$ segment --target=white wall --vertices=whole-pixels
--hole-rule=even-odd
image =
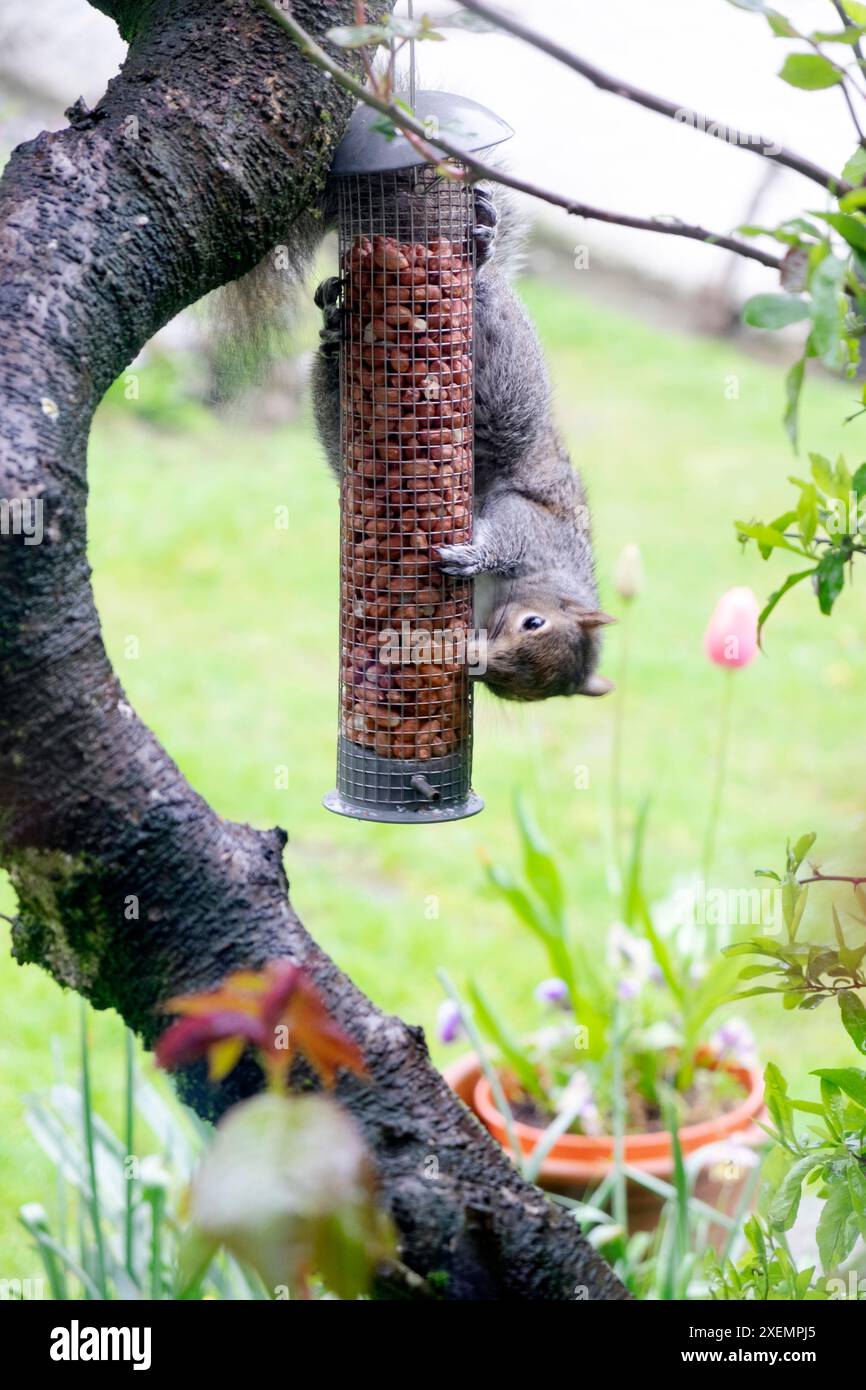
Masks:
[[[645,216],[675,213],[683,219],[725,232],[741,221],[753,192],[766,173],[768,162],[599,91],[555,61],[506,36],[461,34],[445,43],[417,46],[425,84],[455,87],[494,108],[518,130],[509,148],[514,170],[591,204]],[[802,94],[774,77],[793,44],[773,37],[765,20],[720,0],[534,0],[509,6],[521,19],[610,72],[720,121],[773,138],[839,170],[856,146],[856,134],[838,90]],[[719,276],[721,252],[675,239],[582,223],[552,210],[542,214],[575,243],[585,241],[665,277],[692,284]],[[771,189],[764,215],[784,215],[826,203],[821,188],[783,170]],[[830,0],[778,0],[779,7],[800,29],[841,27]],[[751,280],[765,285],[767,273],[756,268]],[[438,14],[454,7],[435,2]],[[416,0],[416,15],[428,7]]]
[[[0,9],[0,90],[6,107],[16,103],[22,92],[35,95],[47,106],[56,108],[60,125],[63,110],[81,94],[91,104],[101,95],[109,78],[115,74],[125,52],[115,24],[82,0],[3,0]]]
[[[768,166],[756,156],[725,145],[596,90],[553,60],[500,35],[457,33],[444,44],[419,45],[423,82],[464,92],[500,111],[518,130],[509,148],[514,169],[587,202],[644,215],[671,213],[723,232],[738,224]],[[774,77],[792,44],[773,38],[765,21],[720,0],[535,0],[512,7],[526,20],[612,72],[743,129],[770,136],[839,169],[857,142],[838,90],[801,94]],[[80,94],[94,102],[122,59],[123,47],[113,23],[80,0],[3,0],[0,16],[0,112],[14,117],[15,139],[25,138],[45,123],[60,125],[64,108]],[[539,213],[574,244],[586,242],[605,253],[688,288],[722,275],[724,253],[682,241],[583,223],[550,209]],[[761,216],[783,215],[825,203],[821,189],[783,171],[770,190]],[[799,27],[838,27],[831,0],[778,0],[782,9]],[[454,11],[448,0],[415,0],[416,13]],[[765,285],[766,272],[749,270],[741,289]],[[20,101],[22,89],[41,93],[37,107]]]

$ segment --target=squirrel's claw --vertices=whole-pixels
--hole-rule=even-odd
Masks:
[[[314,293],[314,302],[323,314],[323,326],[320,332],[321,350],[326,357],[338,355],[343,335],[343,312],[339,304],[343,285],[339,277],[331,276],[319,283]]]
[[[436,547],[442,572],[455,577],[470,578],[484,571],[483,555],[479,548],[471,544],[455,544]]]
[[[491,191],[480,186],[476,186],[474,191],[475,225],[473,234],[475,243],[476,267],[481,267],[491,258],[496,240],[499,215]]]
[[[342,286],[339,276],[331,276],[320,282],[314,293],[314,301],[317,307],[323,311],[333,307],[339,302]]]

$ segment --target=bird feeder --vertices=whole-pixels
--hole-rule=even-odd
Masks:
[[[437,547],[471,540],[473,497],[473,361],[474,199],[472,185],[425,161],[405,136],[384,137],[377,112],[359,106],[336,156],[342,336],[340,359],[341,461],[340,681],[337,785],[323,803],[337,813],[366,820],[408,823],[453,820],[476,814],[484,804],[471,788],[472,702],[470,671],[473,610],[471,581],[442,574]],[[508,139],[510,128],[475,102],[441,93],[418,92],[413,103],[418,119],[447,131],[449,142],[467,153]],[[466,172],[456,160],[448,161],[454,173]]]

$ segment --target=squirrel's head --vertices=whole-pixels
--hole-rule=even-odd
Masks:
[[[479,670],[477,677],[499,698],[529,701],[577,694],[600,696],[613,689],[613,683],[596,672],[600,649],[599,628],[616,620],[604,612],[584,606],[572,599],[552,596],[530,604],[512,599],[490,616],[485,643],[481,645],[479,656],[486,657],[486,670]]]

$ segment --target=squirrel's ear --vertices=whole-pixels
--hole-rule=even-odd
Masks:
[[[603,611],[599,610],[591,611],[581,610],[579,614],[579,621],[582,626],[590,629],[614,623],[618,620],[611,615]]]
[[[576,601],[572,599],[566,599],[564,605],[567,609],[573,613],[581,626],[585,628],[590,629],[614,623],[618,620],[611,615],[601,610],[589,610],[583,607]]]
[[[589,696],[602,696],[611,692],[615,687],[614,682],[603,676],[597,673],[593,673],[586,680],[577,693]]]

